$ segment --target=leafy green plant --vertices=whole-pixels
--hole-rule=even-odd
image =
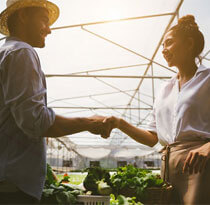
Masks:
[[[47,172],[45,182],[46,187],[47,185],[56,184],[58,180],[57,180],[56,176],[53,171],[51,166],[48,164],[47,165]]]
[[[98,183],[98,187],[97,188],[99,194],[104,195],[108,195],[112,193],[112,189],[110,185],[107,184],[107,182],[104,182],[104,179],[101,179],[101,180],[96,183]]]
[[[52,169],[48,163],[47,168],[47,172],[45,184],[42,195],[41,202],[39,203],[44,204],[76,204],[78,195],[83,194],[83,192],[82,190],[68,184],[68,186],[62,183],[62,179],[60,182],[56,179],[55,174],[54,174]],[[68,178],[64,179],[67,180]],[[63,176],[66,177],[68,176]]]
[[[146,189],[150,187],[161,187],[163,184],[163,180],[157,174],[153,174],[152,171],[140,169],[135,167],[132,165],[126,165],[128,166],[118,168],[116,173],[111,177],[111,181],[115,196],[122,195],[129,197],[135,196],[136,197],[138,201],[140,201],[146,197]]]
[[[100,167],[91,167],[89,168],[88,168],[84,171],[88,171],[88,173],[83,182],[84,188],[85,186],[86,191],[91,191],[93,195],[99,195],[103,193],[105,194],[105,195],[110,193],[111,189],[111,184],[110,175],[108,171]]]
[[[126,197],[122,195],[118,195],[116,199],[114,194],[110,194],[110,205],[143,205],[141,204],[143,203],[139,202],[134,201],[136,200],[136,197]]]

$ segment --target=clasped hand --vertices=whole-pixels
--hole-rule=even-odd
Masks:
[[[90,127],[88,131],[94,134],[100,134],[102,138],[106,138],[105,139],[109,137],[111,133],[112,129],[116,128],[118,124],[118,118],[114,117],[115,116],[107,117],[96,115],[95,115],[93,116],[88,118],[90,121]]]

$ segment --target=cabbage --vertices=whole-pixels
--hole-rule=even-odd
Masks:
[[[105,183],[103,178],[102,180],[101,180],[97,182],[98,186],[98,193],[102,195],[110,195],[112,193],[112,189],[107,183],[106,181]]]

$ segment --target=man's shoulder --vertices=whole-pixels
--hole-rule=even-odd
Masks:
[[[7,38],[5,42],[0,49],[0,52],[3,52],[9,54],[12,52],[14,52],[20,50],[25,49],[32,52],[35,52],[34,48],[28,44],[22,41],[18,40],[15,38]]]
[[[26,48],[26,49],[33,50],[34,50],[32,46],[31,46],[27,43],[22,41],[15,38],[9,38],[7,39],[6,39],[5,43],[2,47],[7,49],[13,51]]]
[[[5,42],[0,49],[0,64],[2,64],[10,55],[13,59],[15,57],[19,57],[24,56],[22,57],[27,58],[27,56],[31,59],[38,59],[38,55],[36,53],[35,49],[33,47],[26,43],[17,39],[13,38],[8,38]]]

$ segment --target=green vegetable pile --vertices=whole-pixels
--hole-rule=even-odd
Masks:
[[[106,195],[113,194],[112,197],[113,205],[114,203],[125,204],[136,204],[135,200],[139,202],[146,202],[148,196],[147,189],[151,187],[162,187],[164,184],[163,180],[161,179],[159,175],[153,173],[149,170],[141,169],[137,168],[132,165],[128,165],[126,166],[117,168],[117,171],[111,177],[108,171],[100,167],[92,167],[87,169],[88,174],[83,182],[84,188],[85,186],[86,191],[91,191],[91,194],[96,195]]]
[[[92,167],[85,169],[88,173],[83,182],[84,187],[85,191],[79,188],[75,185],[68,184],[69,178],[68,174],[64,174],[62,179],[59,181],[52,169],[48,164],[47,171],[46,181],[41,201],[41,204],[78,204],[77,199],[78,195],[86,194],[99,195],[110,195],[110,205],[141,205],[141,202],[146,203],[148,196],[147,189],[151,187],[164,187],[164,183],[160,176],[152,173],[152,171],[137,168],[132,165],[117,168],[116,172],[110,177],[109,171],[100,167]]]
[[[83,194],[83,192],[81,189],[77,188],[75,188],[75,186],[67,184],[66,185],[61,182],[65,180],[66,180],[65,175],[64,177],[65,179],[64,180],[62,179],[59,183],[52,169],[48,163],[47,165],[47,171],[46,180],[42,196],[41,200],[41,204],[72,204],[72,205],[77,203],[77,196],[81,194]]]
[[[140,202],[136,202],[135,199],[136,201],[136,197],[126,197],[122,195],[118,195],[117,198],[116,198],[114,194],[110,194],[110,205],[144,205]]]
[[[86,190],[91,192],[94,195],[108,195],[112,193],[111,182],[110,175],[108,171],[100,167],[91,167],[84,170],[88,172],[88,173],[86,177],[83,182],[83,184]]]
[[[142,202],[147,198],[147,194],[146,192],[147,188],[152,187],[160,187],[164,184],[162,179],[161,179],[159,175],[155,174],[152,173],[152,171],[140,169],[133,166],[132,165],[128,165],[128,166],[118,168],[116,173],[111,177],[111,182],[113,190],[113,192],[115,196],[122,195],[129,197],[136,197],[137,201],[142,201]]]

